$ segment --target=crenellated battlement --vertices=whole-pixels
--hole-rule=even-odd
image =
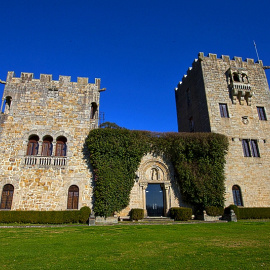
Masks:
[[[224,55],[219,56],[221,57],[217,57],[217,54],[210,53],[206,56],[205,57],[203,52],[201,52],[198,54],[198,58],[201,62],[202,61],[206,58],[208,59],[206,60],[222,60],[226,62],[233,61],[241,63],[241,62],[245,62],[250,65],[256,64],[257,65],[261,65],[259,66],[263,67],[263,63],[262,60],[256,61],[255,63],[254,59],[247,58],[244,60],[242,60],[242,57],[239,57],[235,56],[231,59],[230,60],[230,56]]]
[[[198,55],[198,59],[195,59],[192,64],[192,67],[189,67],[186,73],[187,74],[182,77],[182,82],[181,80],[178,84],[178,88],[186,79],[188,79],[196,65],[201,62],[204,61],[222,61],[226,63],[230,66],[234,66],[240,68],[244,68],[242,67],[248,68],[252,66],[253,65],[258,66],[264,69],[267,69],[267,67],[265,68],[263,64],[262,60],[256,61],[255,63],[254,59],[248,58],[242,61],[242,57],[240,57],[234,56],[231,60],[229,55],[222,55],[219,57],[217,57],[217,54],[209,53],[206,57],[202,51]],[[177,90],[177,88],[174,89]]]
[[[33,73],[22,72],[20,77],[15,77],[15,75],[14,71],[9,71],[7,75],[6,83],[28,83],[30,82],[35,83],[48,84],[52,83],[57,84],[60,86],[65,85],[72,85],[76,84],[79,86],[84,86],[91,85],[96,86],[99,91],[103,91],[106,89],[100,89],[100,80],[99,78],[95,78],[95,83],[90,83],[88,82],[89,78],[87,77],[77,77],[77,82],[71,82],[71,76],[66,76],[60,75],[58,81],[52,79],[52,75],[50,74],[40,74],[40,78],[39,79],[35,79]]]

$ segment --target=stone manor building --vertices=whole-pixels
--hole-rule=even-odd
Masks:
[[[239,206],[250,207],[270,207],[270,127],[269,123],[270,111],[270,93],[265,71],[268,67],[263,66],[262,60],[255,64],[253,59],[246,59],[244,62],[241,57],[235,57],[232,61],[229,56],[222,56],[218,59],[216,54],[210,54],[206,57],[203,53],[199,53],[198,58],[193,63],[175,90],[177,112],[178,128],[178,132],[212,132],[224,134],[229,138],[229,150],[226,158],[225,177],[226,197],[225,205],[235,204]]]
[[[100,89],[100,79],[95,79],[95,83],[88,83],[88,78],[78,78],[76,82],[71,82],[70,76],[60,76],[58,81],[53,80],[51,75],[41,74],[39,79],[35,79],[32,73],[22,73],[20,77],[15,77],[14,72],[8,72],[5,85],[1,108],[0,123],[0,174],[1,210],[56,210],[79,209],[83,206],[93,207],[93,175],[91,165],[88,161],[84,143],[89,131],[98,127],[100,93],[106,89]],[[247,207],[270,207],[270,147],[269,134],[270,94],[262,60],[255,64],[253,59],[243,60],[238,56],[232,60],[227,56],[218,57],[212,53],[206,57],[201,52],[175,90],[179,132],[214,132],[226,135],[229,139],[229,150],[225,169],[226,205],[234,204]],[[181,197],[181,191],[174,178],[174,170],[171,162],[164,157],[150,154],[144,156],[137,171],[130,197],[130,204],[118,214],[126,217],[132,208],[143,208],[147,216],[166,216],[171,207],[186,206]]]

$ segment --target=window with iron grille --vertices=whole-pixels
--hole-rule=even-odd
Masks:
[[[258,117],[259,115],[259,120],[267,121],[265,120],[267,120],[265,111],[264,107],[257,107]]]
[[[232,188],[233,197],[234,203],[236,206],[243,206],[243,201],[242,199],[240,187],[236,185],[235,184]]]
[[[9,184],[6,184],[3,188],[1,199],[1,205],[0,209],[11,209],[13,197],[14,189],[13,185]]]
[[[219,105],[220,113],[221,117],[225,118],[229,118],[228,110],[227,105],[228,104],[224,104],[220,103]]]

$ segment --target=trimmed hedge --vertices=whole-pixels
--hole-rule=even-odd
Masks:
[[[62,211],[0,211],[0,223],[21,223],[44,224],[53,224],[74,223],[86,223],[88,219],[91,212],[90,207],[84,206],[80,210]]]
[[[207,215],[212,216],[222,216],[224,212],[224,211],[223,207],[209,206],[207,207],[205,207],[205,208]]]
[[[135,209],[131,209],[130,214],[130,219],[132,220],[136,220],[136,221],[140,220],[144,218],[144,211],[145,210],[141,209],[133,208]]]
[[[269,219],[270,217],[270,208],[238,208],[239,214],[240,215],[240,219]]]
[[[172,218],[176,221],[186,221],[191,219],[192,217],[192,210],[191,208],[181,207],[174,207],[170,209],[170,214],[171,218]]]
[[[269,219],[270,217],[270,208],[264,207],[253,207],[255,208],[247,207],[239,207],[239,208],[235,205],[231,205],[224,209],[224,214],[230,214],[230,210],[233,209],[238,219]]]

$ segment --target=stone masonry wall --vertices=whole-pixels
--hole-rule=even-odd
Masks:
[[[68,188],[72,185],[77,185],[79,189],[79,208],[86,205],[92,207],[92,178],[91,167],[85,158],[84,141],[90,130],[98,127],[98,112],[100,93],[100,79],[96,79],[94,83],[88,83],[88,78],[78,78],[77,82],[70,82],[70,76],[60,76],[58,81],[52,80],[52,75],[41,74],[39,79],[34,79],[32,73],[22,73],[20,78],[14,77],[14,72],[8,72],[2,103],[2,111],[4,106],[4,101],[7,97],[11,97],[11,105],[5,104],[5,111],[1,114],[0,145],[0,187],[1,193],[5,184],[12,184],[14,188],[12,210],[67,210],[67,204]],[[45,135],[50,135],[53,139],[53,147],[52,156],[47,159],[41,158],[42,141]],[[30,135],[37,135],[39,139],[39,148],[37,157],[26,157],[27,146]],[[63,135],[67,140],[67,157],[55,157],[56,138]],[[91,107],[94,102],[98,106],[94,117],[91,117]]]

